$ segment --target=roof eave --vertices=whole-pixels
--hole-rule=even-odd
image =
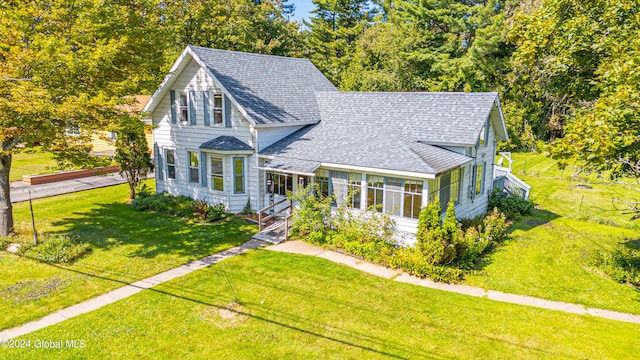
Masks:
[[[313,125],[320,122],[320,120],[315,120],[313,121],[299,121],[295,122],[273,123],[259,123],[255,124],[255,127],[259,129],[260,128],[276,128],[280,127],[301,126]]]
[[[188,54],[191,58],[195,59],[195,56],[191,50],[190,47],[186,47],[185,49],[174,63],[169,72],[165,77],[160,85],[142,110],[142,112],[147,112],[152,113],[158,105],[158,100],[163,98],[175,80],[175,77],[180,73],[181,73],[184,67],[189,62],[184,60]]]

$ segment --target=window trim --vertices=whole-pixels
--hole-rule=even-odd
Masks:
[[[74,137],[78,137],[81,136],[81,129],[79,125],[75,124],[71,124],[65,128],[65,135]]]
[[[224,163],[225,165],[224,157],[218,156],[211,156],[210,154],[208,162],[210,165],[209,177],[211,181],[210,190],[217,192],[225,192]],[[213,160],[220,160],[220,165],[221,173],[214,173]],[[220,189],[216,189],[216,185],[215,178],[221,180],[222,188]]]
[[[193,150],[187,150],[187,179],[190,184],[194,184],[195,183],[199,184],[201,180],[200,177],[200,166],[199,151]],[[196,165],[192,167],[192,155],[194,155]],[[194,180],[192,172],[194,169],[196,175]]]
[[[178,115],[180,123],[183,125],[189,124],[189,100],[188,93],[187,93],[180,91],[178,97],[177,102],[178,100]],[[186,100],[183,106],[182,99]]]
[[[177,159],[176,154],[176,150],[173,148],[166,148],[164,149],[165,175],[165,180],[176,180],[177,175],[176,173]],[[169,159],[168,155],[169,151],[173,153],[173,163],[169,163]],[[172,167],[173,171],[173,177],[170,176],[170,166]]]
[[[225,126],[224,119],[224,97],[222,93],[218,93],[214,92],[212,97],[211,110],[212,121],[211,122],[211,126]],[[216,107],[216,99],[220,98],[220,107]],[[220,114],[220,122],[217,121],[217,114]]]
[[[245,156],[232,157],[233,177],[233,182],[234,194],[246,194],[245,171]],[[241,159],[241,169],[242,171],[239,175],[237,172],[236,161]],[[242,183],[242,187],[241,191],[238,191],[237,186],[237,180],[240,176]]]
[[[474,165],[473,180],[473,191],[474,197],[484,194],[485,190],[486,162],[482,162]]]

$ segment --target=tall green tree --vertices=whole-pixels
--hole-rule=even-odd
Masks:
[[[13,220],[9,186],[9,177],[13,153],[18,150],[17,144],[41,143],[47,149],[84,149],[93,129],[103,128],[119,114],[113,107],[121,78],[107,76],[118,73],[114,61],[120,53],[121,43],[116,40],[98,37],[100,25],[92,17],[92,11],[103,2],[97,1],[32,0],[28,1],[0,1],[0,111],[0,141],[2,148],[0,155],[0,235],[5,236],[13,233]],[[67,129],[80,129],[76,136],[66,136]]]
[[[128,184],[130,189],[130,199],[135,199],[136,195],[136,190],[139,185],[147,176],[153,167],[151,160],[150,153],[144,132],[144,128],[145,124],[141,121],[140,116],[132,115],[122,116],[118,124],[115,155],[114,159],[120,168],[120,174],[124,177]]]
[[[375,12],[375,8],[370,6],[370,2],[366,0],[312,0],[316,8],[311,11],[312,17],[305,24],[308,29],[305,34],[306,47],[309,52],[308,56],[314,63],[334,84],[339,85],[342,79],[342,72],[346,69],[353,59],[355,43],[368,25],[372,22]]]
[[[583,169],[596,172],[611,171],[613,176],[629,176],[640,180],[640,2],[599,1],[595,6],[591,5],[590,11],[582,14],[590,17],[588,31],[592,33],[592,42],[589,46],[590,54],[595,52],[600,61],[596,64],[589,82],[590,91],[598,96],[592,101],[582,101],[577,104],[574,114],[567,117],[564,137],[554,142],[551,153],[563,162],[570,158],[574,159]],[[587,2],[580,3],[587,10]]]
[[[288,56],[295,56],[301,53],[301,42],[297,24],[287,20],[290,9],[286,2],[243,0],[166,0],[161,8],[163,20],[161,26],[165,27],[168,40],[167,51],[169,58],[174,58],[188,45],[192,45],[240,51]]]
[[[505,43],[505,9],[503,3],[495,1],[453,0],[446,1],[424,0],[390,0],[384,7],[386,21],[378,22],[367,30],[357,43],[356,53],[345,75],[343,89],[354,90],[435,91],[476,91],[495,90],[502,81],[507,70],[505,65],[512,50]]]

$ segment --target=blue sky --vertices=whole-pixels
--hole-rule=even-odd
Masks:
[[[303,18],[308,20],[310,16],[309,12],[314,9],[314,5],[313,5],[311,0],[288,0],[288,4],[295,4],[295,12],[293,16],[292,15],[292,20],[298,21],[302,21]]]

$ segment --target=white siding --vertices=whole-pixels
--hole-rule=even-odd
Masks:
[[[165,191],[175,195],[184,195],[199,199],[205,199],[213,204],[223,202],[231,212],[241,212],[247,202],[248,197],[252,199],[252,206],[255,210],[256,192],[255,155],[235,155],[236,156],[245,156],[245,194],[239,195],[233,194],[232,173],[233,169],[231,159],[234,155],[226,156],[224,164],[225,184],[225,194],[212,191],[209,176],[206,188],[197,183],[189,183],[187,150],[198,151],[199,146],[203,143],[221,135],[233,136],[254,147],[255,147],[255,131],[249,122],[243,116],[236,107],[232,105],[231,114],[232,127],[226,128],[222,125],[204,126],[203,100],[201,91],[209,90],[213,93],[221,93],[214,80],[209,77],[205,70],[199,67],[192,59],[172,85],[171,90],[187,92],[191,90],[196,91],[196,125],[183,124],[178,119],[177,124],[171,124],[171,110],[170,97],[168,91],[162,99],[158,99],[159,103],[152,115],[153,124],[157,127],[153,130],[154,141],[163,154],[163,149],[176,149],[176,179],[166,179],[166,172],[164,167],[162,172],[163,178],[156,179],[158,193]],[[206,164],[198,164],[207,166],[207,173],[210,173],[209,159]]]
[[[497,143],[493,124],[489,122],[488,136],[488,140],[486,144],[472,149],[472,156],[477,159],[470,164],[464,167],[463,181],[461,188],[462,191],[460,204],[455,207],[457,218],[472,218],[476,216],[484,214],[487,210],[488,200],[492,190],[493,182],[493,170]],[[472,193],[475,189],[473,167],[473,165],[484,164],[484,192],[478,195],[472,196]]]
[[[303,126],[298,125],[296,126],[285,126],[266,128],[260,128],[259,132],[258,141],[258,151],[262,150],[273,144],[283,138],[289,135],[302,128]]]

